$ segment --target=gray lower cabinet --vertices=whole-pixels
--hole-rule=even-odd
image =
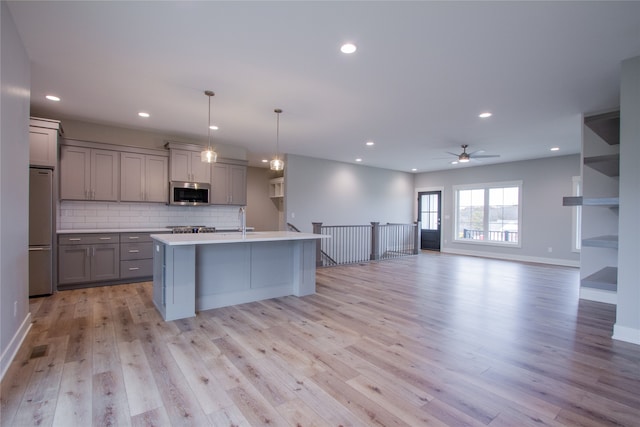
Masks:
[[[72,234],[58,236],[58,283],[63,286],[67,285],[115,280],[120,278],[120,255],[119,234],[114,233],[106,234]]]
[[[133,283],[148,280],[153,276],[153,244],[149,233],[113,233],[95,234],[83,233],[58,235],[58,282],[60,287],[71,286],[77,287],[83,284],[90,286],[98,285],[102,282],[109,283]]]
[[[121,233],[120,238],[120,274],[122,279],[149,277],[153,276],[153,259],[152,240],[149,233]]]

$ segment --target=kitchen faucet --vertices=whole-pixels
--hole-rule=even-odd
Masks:
[[[246,207],[244,206],[240,206],[238,215],[240,222],[240,230],[242,233],[242,238],[246,237]]]

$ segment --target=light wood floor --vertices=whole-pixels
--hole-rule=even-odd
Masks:
[[[1,426],[127,426],[176,425],[213,426],[464,426],[640,426],[640,346],[610,340],[615,315],[613,306],[578,300],[578,270],[424,252],[417,256],[359,265],[319,269],[317,274],[318,294],[304,298],[288,297],[202,312],[190,320],[163,322],[151,302],[151,283],[145,283],[60,292],[51,297],[30,300],[34,326],[1,385]]]

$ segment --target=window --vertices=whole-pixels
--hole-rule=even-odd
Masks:
[[[521,213],[521,206],[520,199],[522,182],[510,182],[508,183],[480,184],[469,186],[454,186],[455,198],[455,229],[454,240],[460,242],[491,244],[514,246],[520,246],[520,237],[519,233]]]

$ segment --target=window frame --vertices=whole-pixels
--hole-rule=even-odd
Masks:
[[[463,244],[493,246],[515,248],[522,248],[522,215],[523,185],[523,181],[519,180],[517,181],[509,181],[456,185],[452,186],[454,201],[453,241],[453,242]],[[518,242],[508,242],[477,240],[458,238],[459,201],[459,191],[463,190],[485,190],[485,198],[483,207],[485,218],[483,222],[483,227],[488,226],[488,206],[489,190],[499,188],[511,188],[518,187]],[[488,230],[484,230],[486,233]]]

